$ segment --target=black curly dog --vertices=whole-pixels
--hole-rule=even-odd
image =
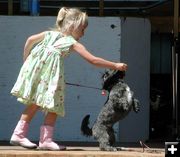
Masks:
[[[81,127],[81,131],[83,135],[88,136],[92,136],[99,142],[99,146],[100,150],[107,151],[117,151],[117,148],[112,146],[115,142],[115,136],[113,128],[113,125],[120,120],[124,119],[132,109],[137,113],[139,110],[139,102],[138,100],[134,98],[133,93],[130,89],[128,85],[124,83],[123,79],[125,75],[125,72],[119,71],[114,71],[110,70],[112,71],[107,71],[103,74],[102,79],[103,77],[103,89],[108,91],[109,93],[107,100],[104,105],[99,114],[92,128],[89,128],[89,121],[90,115],[86,115],[82,121]]]

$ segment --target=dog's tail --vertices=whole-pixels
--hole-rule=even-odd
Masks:
[[[86,115],[82,121],[81,126],[81,131],[84,136],[92,136],[92,128],[89,128],[88,124],[89,126],[89,121],[90,115]]]

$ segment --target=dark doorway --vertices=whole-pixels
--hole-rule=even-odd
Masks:
[[[165,34],[153,33],[151,37],[151,64],[150,85],[150,140],[157,140],[166,141],[171,137],[172,133],[173,124],[172,123],[172,115],[173,111],[172,98],[172,84],[171,55],[172,51],[171,38],[171,34]]]

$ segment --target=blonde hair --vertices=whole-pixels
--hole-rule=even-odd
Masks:
[[[88,23],[88,17],[86,13],[81,11],[80,10],[76,8],[71,8],[63,7],[59,10],[56,21],[55,29],[62,32],[68,32],[78,29],[79,26],[86,26]]]

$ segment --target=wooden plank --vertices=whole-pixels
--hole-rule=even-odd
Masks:
[[[99,0],[99,16],[103,16],[104,14],[104,0]]]
[[[151,28],[152,32],[167,33],[172,33],[174,25],[173,24],[174,19],[173,16],[160,17],[156,16],[157,17],[148,17],[151,23]],[[180,30],[180,26],[178,24],[178,31]],[[178,18],[179,23],[180,22],[180,18]],[[176,29],[177,31],[177,28]]]
[[[30,150],[26,149],[16,146],[0,146],[0,157],[26,157],[24,156],[33,157],[51,157],[49,156],[58,157],[143,157],[163,157],[165,156],[165,152],[164,149],[159,149],[157,148],[151,151],[149,150],[150,151],[145,150],[143,153],[142,148],[130,148],[130,150],[120,151],[115,152],[105,151],[100,151],[98,147],[67,147],[67,151],[43,151],[36,149],[38,150]]]
[[[8,0],[8,15],[13,15],[13,0]]]
[[[179,20],[178,22],[179,16],[179,0],[174,0],[174,30],[173,28],[174,36],[177,37],[178,37],[179,27],[178,29],[179,25]]]

